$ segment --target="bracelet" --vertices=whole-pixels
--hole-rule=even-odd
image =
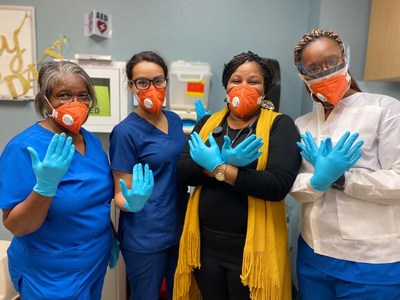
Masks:
[[[345,188],[345,175],[343,174],[330,186],[334,189],[339,190],[344,190]]]

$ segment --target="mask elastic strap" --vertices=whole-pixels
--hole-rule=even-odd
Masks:
[[[351,81],[351,77],[348,71],[347,70],[346,77],[347,81],[348,80],[350,86]]]
[[[58,113],[51,104],[48,99],[44,94],[43,96],[44,98],[49,105],[52,109],[52,114],[47,114],[49,113],[45,114],[49,117],[51,117],[56,118],[58,115]]]
[[[137,94],[135,93],[133,93],[133,103],[132,103],[135,107],[135,99],[137,101],[137,105],[139,105],[140,101],[140,100]]]
[[[332,108],[336,106],[333,105],[327,106],[323,104],[327,104],[328,102],[321,99],[317,97],[311,90],[310,88],[310,96],[313,101],[315,101],[313,97],[314,96],[316,96],[316,97],[320,102],[322,104],[324,108]],[[318,102],[317,100],[316,102]]]

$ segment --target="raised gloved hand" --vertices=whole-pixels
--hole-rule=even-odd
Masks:
[[[137,212],[143,209],[144,205],[151,195],[153,190],[154,185],[154,181],[153,174],[148,165],[146,164],[144,168],[144,174],[142,164],[138,163],[133,167],[131,189],[128,189],[124,180],[120,178],[120,184],[122,193],[125,199],[124,207],[129,211],[133,212]]]
[[[188,142],[190,149],[190,154],[193,160],[199,165],[205,169],[212,173],[216,167],[224,163],[222,159],[220,150],[212,134],[209,134],[208,139],[211,147],[208,147],[198,134],[197,132],[193,132],[190,136]]]
[[[27,148],[31,158],[32,166],[37,182],[33,189],[38,194],[49,197],[53,197],[56,193],[59,183],[66,173],[70,165],[75,151],[75,147],[72,143],[72,138],[70,137],[66,138],[66,133],[55,134],[54,135],[48,147],[43,161],[40,161],[38,154],[34,148],[30,147]]]
[[[315,142],[310,132],[306,130],[306,135],[302,134],[301,137],[303,143],[299,142],[297,142],[297,146],[303,151],[300,152],[301,156],[313,166],[315,166],[315,161],[318,154],[318,147]]]
[[[198,122],[202,117],[206,115],[210,115],[211,113],[211,111],[205,111],[205,108],[201,100],[195,100],[195,108],[197,119]]]
[[[245,166],[256,160],[256,159],[262,155],[262,152],[257,151],[262,147],[263,143],[261,138],[257,138],[255,134],[252,134],[244,140],[234,148],[231,147],[231,141],[228,135],[224,135],[224,143],[221,150],[221,154],[222,160],[229,164],[234,166],[241,167]]]
[[[343,174],[353,166],[361,156],[362,152],[360,149],[364,142],[359,140],[353,147],[353,144],[360,134],[356,133],[351,136],[349,132],[346,132],[341,138],[335,147],[332,149],[331,139],[329,137],[326,141],[322,141],[315,161],[314,174],[310,180],[311,186],[317,190],[322,191],[326,191],[331,185],[334,182]]]

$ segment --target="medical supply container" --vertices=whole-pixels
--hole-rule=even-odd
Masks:
[[[184,127],[192,127],[196,121],[196,115],[194,102],[197,100],[201,100],[206,110],[208,109],[208,100],[210,84],[210,79],[212,75],[210,66],[208,63],[200,62],[187,62],[182,60],[178,60],[171,63],[169,70],[169,103],[170,109],[178,114],[184,122]]]

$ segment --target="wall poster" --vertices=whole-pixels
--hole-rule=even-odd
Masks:
[[[33,100],[36,94],[37,73],[36,62],[36,43],[34,7],[24,6],[12,6],[0,5],[0,100]]]

